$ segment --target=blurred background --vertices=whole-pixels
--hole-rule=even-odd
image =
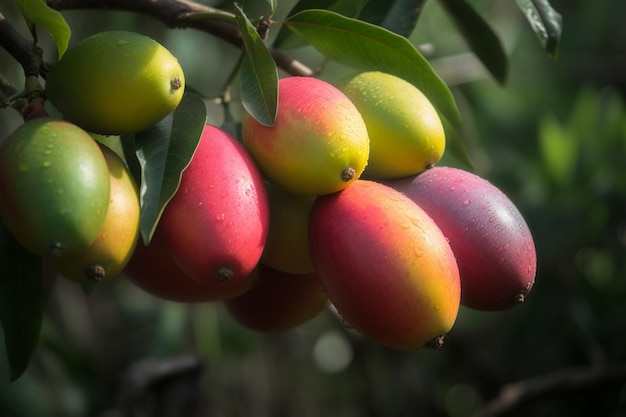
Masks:
[[[11,384],[3,341],[0,335],[0,415],[10,417],[61,416],[65,417],[164,416],[266,417],[289,416],[412,416],[457,417],[478,416],[490,409],[496,414],[500,392],[524,394],[518,407],[505,408],[509,416],[626,416],[626,168],[626,33],[624,1],[551,0],[564,22],[558,61],[550,60],[513,1],[479,1],[471,2],[493,26],[511,59],[507,85],[500,85],[481,67],[437,1],[428,1],[412,38],[453,91],[463,119],[468,150],[478,174],[500,187],[519,207],[534,234],[538,257],[537,281],[525,304],[504,312],[486,313],[463,308],[444,348],[434,351],[398,352],[375,344],[344,328],[331,310],[292,331],[273,335],[253,333],[235,323],[220,304],[187,305],[161,301],[134,287],[122,277],[102,284],[88,296],[79,285],[56,279],[47,299],[40,341],[27,371]],[[155,37],[178,57],[186,73],[188,85],[207,98],[210,124],[224,123],[224,110],[211,99],[220,96],[236,62],[237,52],[225,42],[193,30],[173,30],[146,16],[114,11],[63,11],[73,31],[72,43],[92,33],[112,29],[130,29]],[[24,82],[21,69],[5,51],[0,50],[0,73],[17,86]],[[5,136],[21,123],[20,115],[10,108],[0,110],[0,136]],[[308,47],[293,51],[293,55],[314,69],[322,65],[322,58]],[[331,81],[347,70],[329,63],[320,76]],[[11,2],[3,2],[0,11],[24,29]],[[276,19],[286,15],[294,2],[281,1]],[[247,1],[247,11],[262,3]],[[451,157],[440,164],[456,165]]]

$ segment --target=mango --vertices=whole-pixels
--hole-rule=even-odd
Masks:
[[[123,160],[114,152],[105,146],[101,144],[102,151],[107,163],[110,177],[110,199],[107,214],[100,232],[93,243],[86,249],[75,254],[61,257],[50,258],[49,261],[61,275],[71,280],[85,284],[93,284],[117,276],[129,261],[136,245],[139,236],[140,226],[140,204],[138,187]]]
[[[363,117],[370,139],[370,153],[368,165],[364,173],[364,177],[378,179],[405,177],[416,174],[437,163],[444,154],[446,140],[443,126],[436,110],[426,96],[414,85],[397,76],[377,71],[369,71],[360,73],[342,81],[339,85],[340,90],[351,99]]]
[[[9,230],[24,247],[38,255],[57,257],[79,252],[93,243],[103,226],[109,205],[110,187],[109,173],[106,161],[97,143],[82,129],[66,121],[45,117],[32,119],[26,122],[5,139],[0,148],[0,213]]]
[[[284,273],[262,264],[254,272],[253,284],[251,289],[241,295],[225,300],[226,309],[237,322],[248,329],[261,332],[281,332],[294,328],[311,320],[317,316],[328,307],[329,301],[321,285],[320,281],[315,273],[301,274]]]
[[[364,180],[359,180],[336,194],[318,197],[313,205],[309,230],[311,254],[314,267],[331,302],[348,325],[380,344],[400,350],[411,350],[428,346],[439,347],[455,322],[460,305],[460,279],[455,257],[445,237],[432,219],[409,198],[397,191],[380,183]]]
[[[252,285],[252,274],[242,278],[236,283],[227,280],[221,281],[209,276],[202,280],[195,279],[183,272],[169,253],[168,246],[156,235],[146,247],[143,242],[139,241],[131,258],[123,271],[123,275],[128,278],[131,283],[143,291],[159,299],[183,303],[192,303],[209,302],[223,300],[239,295],[250,289]]]
[[[267,238],[269,227],[269,202],[263,178],[252,158],[240,143],[224,131],[214,126],[206,125],[196,150],[188,166],[183,172],[179,188],[164,210],[155,234],[160,236],[177,265],[191,278],[221,287],[227,284],[236,286],[239,280],[245,280],[259,262]]]
[[[352,102],[339,89],[324,81],[310,77],[288,77],[280,80],[278,87],[278,111],[274,127],[264,126],[247,113],[243,122],[242,141],[257,162],[262,172],[269,181],[286,190],[297,194],[314,195],[328,194],[341,190],[360,177],[367,164],[369,153],[369,139],[365,122]]]
[[[432,217],[449,241],[458,262],[462,289],[462,305],[479,310],[492,311],[508,309],[524,301],[534,284],[537,260],[533,238],[525,219],[512,201],[499,189],[488,181],[474,174],[461,169],[449,167],[436,167],[413,177],[385,182],[389,186],[402,192],[414,201]]]
[[[266,189],[269,197],[270,217],[270,223],[268,235],[261,260],[264,264],[280,271],[295,274],[304,274],[314,272],[310,254],[308,238],[308,230],[310,213],[315,197],[290,193],[267,182]]]
[[[60,60],[51,66],[46,81],[45,90],[48,98],[66,119],[70,120],[89,132],[108,135],[128,134],[144,130],[154,125],[176,108],[182,99],[185,83],[184,73],[177,59],[164,47],[152,38],[137,33],[124,31],[105,31],[87,37],[67,51]]]

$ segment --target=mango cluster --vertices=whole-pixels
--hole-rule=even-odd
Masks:
[[[273,126],[265,126],[247,113],[242,121],[241,139],[207,123],[191,161],[181,175],[179,188],[164,209],[149,245],[139,241],[140,205],[138,187],[123,159],[91,136],[132,134],[155,125],[180,104],[184,88],[184,75],[176,58],[154,40],[132,32],[101,32],[80,42],[51,67],[46,84],[46,96],[63,116],[61,120],[37,113],[4,140],[0,148],[0,214],[8,229],[23,246],[44,258],[65,277],[89,285],[121,273],[138,287],[158,297],[179,302],[222,302],[235,320],[254,331],[282,331],[303,324],[332,305],[347,325],[379,344],[402,350],[441,346],[456,321],[461,306],[495,312],[522,303],[534,284],[537,255],[529,228],[514,203],[494,185],[472,173],[456,168],[436,166],[445,152],[445,130],[434,106],[415,86],[393,75],[366,71],[332,84],[313,77],[289,77],[279,80],[277,117]]]
[[[398,77],[378,72],[364,72],[334,84],[310,77],[289,77],[279,80],[279,106],[275,125],[266,127],[247,114],[242,122],[241,141],[215,126],[206,125],[194,156],[182,176],[179,189],[165,209],[150,245],[138,244],[124,274],[139,287],[160,298],[182,302],[223,302],[228,312],[242,325],[257,331],[283,331],[311,319],[332,305],[348,325],[379,344],[402,350],[440,346],[455,322],[461,306],[492,311],[508,309],[522,302],[534,284],[536,268],[535,246],[527,224],[513,203],[494,185],[470,172],[456,168],[436,166],[445,150],[445,132],[435,109],[418,89]]]
[[[178,61],[166,49],[151,38],[132,32],[112,31],[99,33],[85,39],[65,53],[61,60],[51,66],[46,80],[45,91],[47,98],[63,114],[63,119],[49,117],[44,108],[24,113],[25,123],[7,137],[0,147],[0,214],[9,231],[27,249],[45,259],[65,277],[84,284],[93,284],[117,275],[123,270],[133,253],[139,235],[140,207],[138,186],[121,157],[110,149],[95,140],[96,134],[107,135],[139,132],[157,123],[179,105],[184,87],[184,75]]]

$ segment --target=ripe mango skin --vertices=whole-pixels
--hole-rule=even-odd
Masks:
[[[267,127],[262,125],[249,115],[244,118],[242,136],[244,145],[253,156],[267,179],[286,190],[297,194],[314,195],[327,194],[341,190],[360,177],[367,164],[369,153],[369,138],[365,122],[352,102],[337,88],[321,80],[310,77],[287,77],[279,81],[278,111],[274,127]],[[345,177],[347,171],[350,175]]]
[[[338,86],[352,101],[362,115],[367,127],[370,140],[370,155],[368,164],[363,177],[378,179],[399,178],[417,174],[440,160],[444,153],[446,141],[444,128],[437,112],[426,96],[412,84],[397,76],[377,71],[370,71],[360,73],[342,81]]]
[[[123,275],[127,277],[134,285],[153,296],[164,300],[185,303],[195,303],[221,301],[242,294],[252,286],[252,273],[235,284],[229,281],[216,282],[211,276],[204,280],[194,279],[182,271],[171,256],[166,245],[158,236],[154,236],[149,245],[145,246],[142,241],[138,242],[131,258],[123,271]]]
[[[34,253],[43,256],[63,256],[83,250],[93,243],[103,224],[108,210],[110,190],[109,173],[105,159],[98,145],[85,131],[68,122],[51,118],[36,118],[25,123],[7,137],[0,148],[0,213],[8,228],[21,244]]]
[[[226,283],[236,286],[238,281],[243,280],[252,272],[260,258],[266,241],[269,228],[269,201],[262,176],[252,158],[240,143],[217,127],[206,125],[194,155],[189,165],[183,172],[179,188],[164,210],[155,234],[160,235],[172,256],[183,271],[194,279],[213,283],[217,287],[222,287]]]
[[[251,289],[241,295],[225,301],[225,305],[228,311],[238,323],[249,329],[261,332],[280,332],[294,328],[316,317],[329,306],[329,301],[316,274],[312,273],[304,274],[294,274],[282,272],[260,263],[254,273],[254,283]]]
[[[519,304],[532,288],[535,279],[537,258],[533,238],[526,222],[516,206],[503,192],[486,180],[472,173],[460,169],[448,167],[434,167],[414,177],[385,182],[390,186],[400,191],[412,199],[432,217],[449,240],[458,262],[462,286],[462,304],[473,309],[489,311],[505,310]]]
[[[107,162],[110,176],[110,201],[106,217],[100,232],[93,243],[86,249],[75,254],[62,257],[49,258],[50,263],[66,278],[84,284],[94,284],[103,280],[112,278],[118,275],[128,262],[132,255],[138,239],[140,230],[140,203],[138,186],[122,159],[114,152],[105,146],[100,146]]]
[[[176,108],[183,96],[185,79],[183,71],[177,59],[163,46],[151,38],[138,33],[123,31],[104,31],[86,38],[66,52],[62,58],[50,68],[45,87],[47,96],[64,117],[90,132],[106,135],[134,133],[151,127]]]
[[[411,350],[421,348],[450,331],[456,319],[460,305],[460,288],[459,273],[454,255],[443,234],[429,216],[407,197],[391,188],[376,182],[359,180],[340,192],[317,198],[312,210],[309,235],[312,259],[323,286],[331,301],[349,325],[376,342],[400,350]]]

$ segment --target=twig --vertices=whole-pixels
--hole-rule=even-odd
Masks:
[[[4,48],[10,55],[20,63],[23,68],[26,79],[26,85],[24,89],[20,90],[15,89],[2,75],[0,79],[0,108],[11,106],[21,113],[27,105],[27,102],[42,102],[43,90],[38,81],[39,76],[43,67],[43,51],[35,41],[31,41],[24,37],[10,24],[2,13],[0,13],[0,47]]]
[[[26,76],[38,76],[41,70],[43,61],[42,54],[42,50],[34,42],[30,41],[21,35],[7,20],[0,12],[0,47],[4,48],[8,53],[22,65]]]
[[[504,386],[499,395],[488,403],[483,410],[479,413],[479,417],[494,417],[507,415],[523,407],[527,407],[543,399],[563,395],[575,394],[612,385],[622,384],[626,382],[626,364],[606,364],[604,365],[564,369],[545,375],[521,381]]]
[[[129,11],[152,16],[171,28],[191,28],[211,34],[237,47],[242,47],[243,43],[239,30],[236,26],[227,21],[234,18],[234,14],[188,0],[47,0],[47,4],[52,8],[57,10],[80,9],[105,9]],[[271,49],[270,51],[278,67],[292,75],[311,76],[314,72],[305,65],[280,51]],[[203,18],[203,15],[223,16],[221,19],[211,18],[213,19]]]

